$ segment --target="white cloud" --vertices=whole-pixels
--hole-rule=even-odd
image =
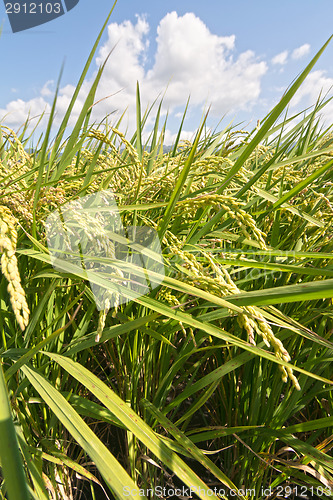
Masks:
[[[50,111],[51,107],[49,103],[42,97],[38,97],[27,101],[20,99],[12,101],[7,105],[5,109],[0,109],[0,119],[5,117],[4,121],[6,125],[12,126],[14,128],[22,126],[28,117],[31,119],[34,118],[38,119],[44,112],[46,116]],[[45,116],[43,119],[43,124],[45,124]]]
[[[332,89],[333,85],[333,78],[326,77],[326,72],[322,70],[317,70],[310,73],[296,94],[291,102],[294,107],[302,100],[306,98],[313,103],[316,101],[321,92],[323,96]]]
[[[161,21],[157,31],[157,49],[154,66],[147,76],[148,78],[163,82],[167,81],[172,74],[177,81],[183,81],[183,78],[194,77],[198,77],[200,69],[205,71],[204,76],[212,71],[221,71],[227,62],[225,54],[234,49],[235,39],[234,35],[227,37],[220,37],[211,33],[203,22],[192,13],[188,13],[179,18],[175,11],[166,15]]]
[[[176,139],[177,137],[177,133],[172,132],[170,129],[166,129],[164,135],[164,144],[167,145],[172,145]],[[195,132],[191,131],[182,130],[180,136],[180,141],[188,141],[186,140],[192,141],[194,140]]]
[[[288,51],[286,50],[278,54],[272,58],[272,64],[276,65],[277,64],[283,65],[286,64],[288,56]]]
[[[52,80],[48,80],[44,85],[40,92],[41,96],[46,97],[51,96],[54,94],[53,90],[50,89],[54,83],[54,81]]]
[[[205,24],[191,12],[179,17],[176,12],[171,12],[162,19],[157,30],[157,47],[152,68],[145,71],[145,62],[147,55],[148,44],[146,39],[148,34],[148,25],[145,19],[139,18],[135,26],[128,21],[121,24],[110,24],[108,32],[108,40],[100,50],[97,61],[100,65],[112,48],[117,44],[106,65],[98,92],[99,99],[123,89],[115,98],[103,103],[103,111],[107,107],[109,112],[115,109],[123,110],[126,106],[134,113],[136,80],[140,81],[141,99],[144,104],[151,103],[159,94],[165,92],[164,105],[171,111],[176,108],[184,106],[189,95],[191,104],[197,106],[212,105],[212,114],[220,116],[229,111],[239,110],[251,105],[259,97],[261,76],[267,71],[267,63],[258,61],[252,51],[243,52],[235,61],[232,56],[232,52],[235,48],[235,36],[222,37],[211,33]]]
[[[190,12],[181,17],[175,12],[171,12],[161,20],[157,30],[157,46],[152,63],[148,69],[149,43],[149,26],[145,17],[137,17],[136,24],[126,20],[122,24],[112,23],[108,26],[108,38],[99,51],[95,61],[97,66],[103,64],[109,53],[112,52],[106,64],[96,95],[96,100],[105,99],[95,106],[93,115],[96,120],[101,120],[107,114],[118,110],[122,112],[128,108],[131,123],[135,123],[135,105],[136,81],[140,82],[141,101],[143,110],[157,98],[159,94],[164,94],[164,107],[173,113],[184,107],[190,94],[190,105],[201,109],[211,104],[211,114],[220,117],[229,112],[234,113],[240,110],[250,109],[258,99],[261,91],[261,80],[268,68],[266,62],[258,60],[254,52],[246,51],[238,55],[235,52],[235,36],[219,36],[211,32],[201,19]],[[18,100],[10,102],[5,109],[0,109],[0,117],[10,110],[12,122],[21,125],[30,108],[32,113],[42,112],[51,99],[51,87],[53,82],[47,81],[40,92],[41,97],[27,101]],[[75,88],[72,84],[60,88],[57,109],[57,122],[63,117]],[[93,80],[84,83],[73,112],[72,123],[77,118]]]
[[[105,68],[101,85],[103,84],[109,92],[107,90],[106,95],[127,86],[135,84],[137,80],[143,81],[144,77],[144,62],[146,53],[149,46],[149,40],[146,38],[149,31],[149,26],[145,18],[138,17],[135,26],[129,21],[125,21],[121,24],[111,23],[108,27],[108,39],[100,49],[96,61],[98,66],[102,65],[110,53],[111,53]]]
[[[310,45],[307,43],[293,50],[291,57],[294,59],[299,59],[303,57],[309,53],[310,51]]]
[[[322,99],[332,97],[333,82],[333,78],[326,76],[326,72],[322,70],[317,70],[310,73],[292,100],[290,104],[292,108],[305,109],[306,107],[314,105],[317,101],[320,94]],[[320,112],[327,125],[331,125],[333,122],[333,104],[332,99]]]

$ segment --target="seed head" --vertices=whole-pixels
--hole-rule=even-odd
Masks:
[[[2,254],[0,262],[1,264],[1,270],[3,274],[9,282],[7,288],[10,298],[12,308],[18,323],[22,331],[28,326],[30,312],[26,300],[25,293],[21,285],[21,281],[17,261],[15,254],[17,239],[17,232],[15,226],[16,221],[8,207],[0,206],[0,251]]]

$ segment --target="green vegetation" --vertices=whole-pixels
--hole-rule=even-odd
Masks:
[[[55,99],[45,136],[32,150],[26,123],[18,134],[2,125],[0,148],[0,248],[1,252],[0,299],[1,361],[4,377],[0,371],[0,452],[3,480],[0,495],[8,500],[81,498],[93,498],[104,490],[103,497],[132,498],[146,493],[146,498],[158,498],[153,488],[192,488],[200,498],[207,498],[207,489],[216,490],[212,497],[230,498],[255,499],[277,498],[277,492],[312,488],[320,497],[333,498],[332,428],[333,424],[332,374],[333,204],[333,135],[322,127],[318,115],[328,101],[319,101],[313,111],[276,122],[328,43],[324,46],[257,129],[249,133],[228,126],[221,132],[206,132],[204,119],[192,144],[178,139],[168,153],[163,152],[163,133],[167,123],[160,124],[160,104],[150,139],[144,144],[142,133],[150,111],[142,112],[137,88],[137,132],[129,139],[107,122],[90,125],[91,108],[103,67],[98,74],[69,138],[63,139],[72,109],[98,44],[97,40],[55,140],[49,140],[54,121]],[[46,241],[45,220],[60,205],[101,190],[113,189],[124,225],[149,226],[159,231],[166,274],[163,284],[149,294],[107,311],[98,311],[88,282],[74,265],[66,274],[53,268]],[[96,285],[104,282],[96,275]]]

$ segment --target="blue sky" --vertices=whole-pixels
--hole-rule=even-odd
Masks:
[[[73,116],[74,121],[98,67],[112,48],[116,45],[107,65],[97,95],[97,100],[112,95],[94,108],[94,119],[101,120],[107,113],[128,111],[124,126],[135,128],[135,88],[137,79],[140,84],[143,107],[165,92],[163,113],[169,112],[167,141],[171,142],[178,128],[187,97],[191,95],[189,112],[184,127],[184,137],[189,138],[198,125],[204,109],[211,105],[209,124],[214,128],[224,115],[222,124],[227,125],[231,120],[252,126],[269,111],[280,98],[285,89],[306,65],[333,32],[333,4],[331,0],[283,0],[279,2],[255,0],[214,1],[180,0],[118,0],[81,94]],[[6,115],[3,123],[17,130],[29,112],[33,116],[49,109],[62,63],[66,64],[61,81],[57,120],[61,119],[97,35],[112,5],[109,0],[80,0],[79,4],[65,15],[37,28],[13,34],[6,16],[4,5],[0,3],[0,23],[4,24],[0,42],[0,120]],[[333,84],[333,41],[292,103],[291,112],[296,112],[314,103],[321,89],[327,92]],[[333,123],[333,105],[328,105],[324,116],[329,123]],[[147,134],[152,123],[147,123]]]

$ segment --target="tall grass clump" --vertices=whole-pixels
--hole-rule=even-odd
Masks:
[[[330,128],[323,128],[318,117],[328,100],[318,101],[313,111],[277,121],[326,47],[329,40],[257,128],[248,133],[228,127],[221,132],[205,132],[205,119],[200,125],[193,142],[180,142],[180,132],[171,150],[165,154],[159,106],[151,136],[145,144],[142,139],[149,112],[142,113],[138,86],[136,132],[130,139],[120,132],[121,123],[90,124],[90,114],[103,66],[98,73],[69,138],[64,139],[71,112],[100,39],[101,33],[90,55],[67,112],[53,141],[50,137],[56,105],[55,99],[43,141],[32,149],[26,123],[20,133],[1,126],[0,161],[0,323],[1,335],[0,424],[1,498],[28,499],[124,498],[170,496],[177,490],[186,496],[190,490],[195,497],[262,499],[313,493],[318,497],[333,498],[332,421],[332,285],[333,209],[332,172],[333,136]],[[160,284],[143,296],[134,296],[123,286],[126,301],[106,302],[98,309],[85,271],[69,259],[64,270],[53,266],[46,235],[46,218],[69,203],[80,205],[84,196],[113,191],[123,226],[146,227],[158,232],[166,275],[150,274]],[[110,247],[105,247],[102,265],[112,264],[116,280],[125,280]],[[89,282],[114,294],[114,285],[101,273],[90,273]],[[99,239],[89,218],[85,219],[87,238]],[[132,263],[132,273],[139,272]]]

